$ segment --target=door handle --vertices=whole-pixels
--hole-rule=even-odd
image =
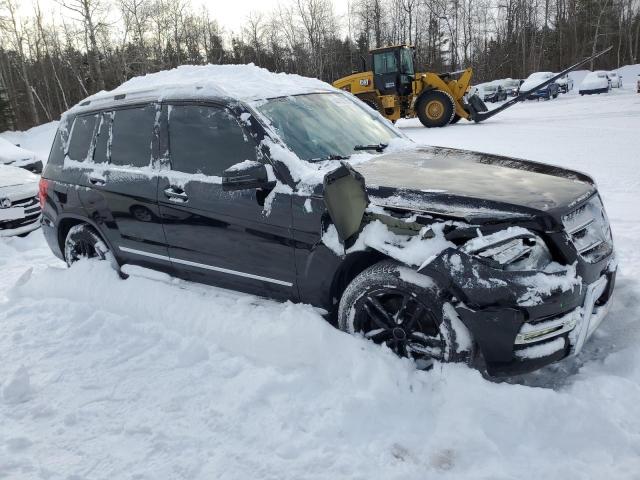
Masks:
[[[182,203],[188,202],[188,195],[184,191],[184,190],[173,187],[169,187],[164,190],[164,192],[167,198],[171,201]]]
[[[94,185],[102,186],[106,184],[106,182],[104,179],[90,176],[89,179],[90,183]]]

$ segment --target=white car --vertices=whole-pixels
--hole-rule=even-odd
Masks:
[[[0,137],[0,164],[16,166],[30,171],[36,173],[41,173],[43,164],[38,158],[35,153],[15,145],[4,138]]]
[[[572,78],[567,74],[562,77],[558,79],[557,79],[555,83],[559,85],[559,91],[562,93],[567,93],[574,88],[574,82]]]
[[[506,79],[500,81],[501,85],[505,90],[508,96],[516,96],[518,93],[522,81],[519,79],[506,78]]]
[[[607,73],[608,76],[611,81],[611,87],[614,88],[621,88],[622,86],[622,77],[616,72],[612,71]]]
[[[19,235],[25,235],[40,227],[40,214],[41,210],[38,196],[39,188],[38,184],[39,180],[38,176],[24,169],[0,164],[0,237]]]
[[[595,71],[588,74],[587,75],[582,82],[579,88],[579,95],[607,93],[611,88],[611,82],[606,71]]]

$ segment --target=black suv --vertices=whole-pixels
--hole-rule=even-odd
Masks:
[[[491,375],[506,375],[531,370],[578,352],[607,312],[616,272],[611,234],[603,206],[592,180],[584,174],[538,163],[459,150],[416,146],[384,119],[349,94],[315,82],[282,92],[282,76],[264,77],[260,83],[269,94],[234,93],[233,81],[223,89],[209,88],[220,71],[203,66],[211,69],[204,79],[176,88],[129,91],[124,87],[89,98],[63,116],[40,186],[43,231],[53,252],[69,264],[85,256],[111,260],[115,265],[137,264],[191,280],[270,297],[308,303],[324,309],[328,320],[347,332],[358,334],[415,360],[418,366],[427,368],[433,361],[481,362]]]

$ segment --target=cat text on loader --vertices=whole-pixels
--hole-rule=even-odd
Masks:
[[[355,73],[337,80],[333,83],[334,87],[350,92],[393,122],[401,118],[412,118],[417,116],[425,127],[442,127],[456,122],[462,118],[476,122],[482,121],[527,98],[530,93],[538,90],[555,81],[576,68],[609,51],[611,47],[579,62],[529,90],[518,95],[490,112],[477,94],[466,96],[474,71],[470,68],[450,73],[414,72],[414,47],[407,45],[399,45],[370,50],[370,64],[373,70]]]

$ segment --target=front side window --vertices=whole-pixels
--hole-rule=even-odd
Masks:
[[[414,73],[413,62],[413,58],[412,51],[407,48],[403,48],[400,50],[401,56],[402,73],[409,75],[413,75]]]
[[[68,156],[71,160],[82,161],[86,160],[90,149],[94,131],[97,122],[98,114],[86,115],[76,117],[74,122],[70,141],[69,143]]]
[[[374,54],[374,73],[379,74],[394,73],[398,71],[396,60],[396,56],[394,51],[387,52]]]
[[[111,164],[121,166],[145,167],[150,165],[152,152],[151,145],[152,141],[156,107],[150,104],[146,106],[115,111],[113,115],[111,145]]]
[[[256,108],[265,115],[280,137],[301,160],[320,160],[338,156],[349,157],[355,153],[354,147],[358,145],[369,145],[388,144],[392,139],[402,137],[395,130],[384,123],[375,112],[368,113],[367,107],[341,93],[325,93],[291,96],[272,99]]]
[[[171,168],[176,171],[195,174],[199,173],[210,176],[222,176],[223,172],[231,166],[246,160],[256,160],[256,151],[255,144],[251,138],[246,136],[234,116],[227,110],[221,107],[194,105],[174,105],[169,107],[169,140],[171,159]]]

